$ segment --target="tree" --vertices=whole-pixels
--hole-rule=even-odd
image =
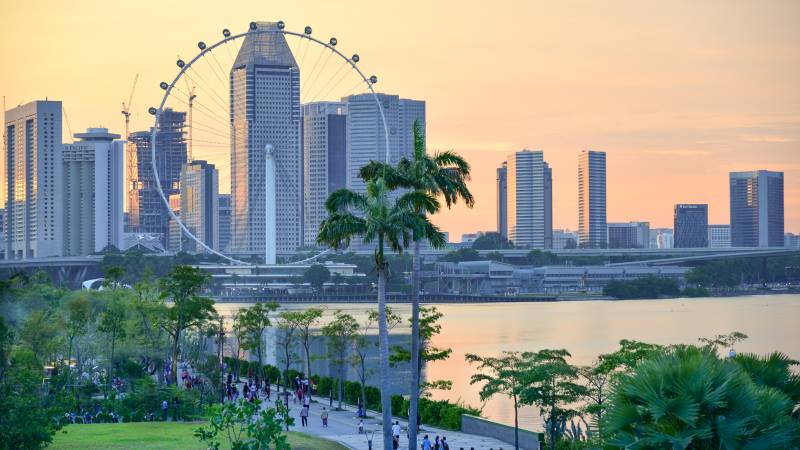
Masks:
[[[800,362],[792,359],[786,355],[779,352],[774,352],[767,355],[743,354],[736,355],[733,360],[751,379],[756,385],[779,390],[789,398],[792,404],[793,416],[800,421],[800,375],[797,371]]]
[[[45,362],[46,357],[50,356],[54,350],[55,342],[58,332],[51,314],[44,310],[36,310],[30,313],[19,332],[20,341],[28,348],[32,351],[34,357],[40,362]]]
[[[52,405],[48,404],[50,398],[42,384],[42,366],[32,366],[15,362],[0,380],[0,444],[1,449],[39,449],[44,448],[52,441],[52,437],[57,430],[61,428],[60,422],[52,419],[63,414],[63,410],[56,410]]]
[[[235,450],[256,450],[272,448],[281,449],[288,449],[287,436],[282,432],[284,425],[287,427],[295,423],[281,403],[277,403],[275,408],[267,408],[261,409],[261,400],[243,402],[231,402],[213,407],[208,425],[195,430],[194,435],[201,441],[207,443],[209,449],[218,450],[223,447]],[[223,446],[221,437],[225,438],[228,444]]]
[[[289,370],[293,361],[296,356],[294,352],[294,348],[296,336],[295,335],[299,326],[298,319],[299,314],[295,311],[284,311],[278,314],[277,327],[280,332],[277,339],[279,347],[282,351],[278,359],[284,365],[283,376],[283,383],[284,389],[287,389],[290,383],[289,376]],[[288,407],[288,396],[286,400]]]
[[[389,191],[383,177],[368,181],[366,194],[357,193],[344,189],[334,192],[325,203],[330,216],[321,223],[317,242],[338,249],[348,246],[352,238],[360,236],[365,243],[377,242],[374,253],[375,271],[378,277],[378,294],[380,365],[384,444],[386,450],[391,449],[392,443],[391,428],[391,403],[389,382],[388,347],[388,330],[386,310],[386,285],[388,261],[385,255],[385,245],[400,254],[414,236],[429,236],[435,247],[444,245],[444,235],[420,211],[431,214],[439,209],[439,203],[432,195],[418,190],[405,193],[392,203],[389,198]]]
[[[470,167],[466,160],[454,151],[438,152],[431,156],[426,153],[424,131],[421,123],[416,119],[413,125],[414,151],[411,159],[402,158],[393,172],[391,166],[373,161],[361,169],[360,174],[363,179],[370,180],[383,177],[389,189],[405,188],[412,189],[418,193],[436,197],[441,196],[449,208],[461,198],[470,209],[474,204],[474,198],[467,186],[470,176]],[[438,231],[423,226],[413,234],[414,241],[412,275],[412,356],[412,377],[410,389],[409,443],[411,448],[416,447],[418,402],[420,382],[417,365],[419,350],[419,295],[421,283],[420,272],[420,243],[425,240],[434,248],[442,248],[446,243],[439,235]],[[427,201],[420,197],[421,202],[412,203],[413,212],[421,215],[428,214],[435,214],[440,208],[429,210]]]
[[[578,368],[567,363],[566,358],[571,356],[568,351],[561,349],[555,350],[545,349],[538,352],[526,352],[522,354],[523,363],[525,368],[522,378],[524,382],[520,394],[520,400],[522,404],[533,405],[537,407],[546,427],[546,434],[550,449],[555,450],[557,442],[564,433],[566,422],[579,415],[579,411],[572,406],[586,395],[586,389],[578,383]]]
[[[72,297],[67,301],[66,308],[66,313],[63,319],[63,326],[67,336],[68,346],[67,360],[71,361],[74,340],[78,337],[84,335],[87,331],[88,325],[92,318],[92,306],[89,300],[83,294],[79,294]]]
[[[328,268],[321,264],[313,264],[303,273],[303,280],[311,285],[316,292],[321,292],[323,285],[331,278],[331,274]]]
[[[245,343],[247,334],[242,320],[243,316],[241,310],[232,314],[231,329],[232,338],[229,342],[229,344],[233,358],[234,374],[236,381],[239,382],[241,374],[240,372],[241,366],[241,352]]]
[[[515,247],[510,241],[497,232],[488,232],[484,233],[481,233],[473,242],[471,247],[476,250],[496,250],[511,249]]]
[[[535,267],[537,267],[558,264],[560,260],[558,256],[548,251],[544,251],[537,249],[533,249],[528,253],[527,258],[529,264]]]
[[[433,337],[441,333],[442,326],[439,322],[443,315],[436,307],[420,307],[419,333],[420,337],[420,350],[416,366],[417,376],[421,376],[422,367],[426,364],[431,362],[440,361],[448,359],[452,352],[452,348],[440,348],[433,346],[431,342]],[[419,392],[421,396],[430,396],[430,390],[436,389],[449,390],[452,385],[452,381],[446,380],[434,380],[421,384]],[[407,362],[411,362],[411,353],[401,346],[394,346],[394,353],[390,358],[390,363]]]
[[[98,327],[98,331],[105,333],[107,337],[110,351],[108,365],[108,375],[109,381],[113,376],[113,370],[114,358],[117,340],[125,338],[125,323],[127,315],[127,307],[117,295],[112,296],[105,309],[100,315]]]
[[[377,310],[369,310],[365,321],[359,324],[358,333],[354,336],[353,343],[353,353],[352,363],[357,372],[361,391],[360,397],[364,405],[367,405],[366,394],[366,379],[368,374],[366,364],[370,349],[376,345],[371,340],[371,335],[373,328],[378,322],[379,318],[379,314]],[[400,316],[396,314],[387,306],[387,325],[390,330],[402,321]]]
[[[498,394],[507,396],[513,400],[514,414],[514,429],[515,449],[519,450],[519,422],[518,413],[520,392],[525,382],[527,365],[519,352],[502,352],[500,357],[483,357],[473,354],[465,354],[466,362],[477,364],[478,373],[471,375],[470,384],[483,383],[479,395],[481,400],[485,401]]]
[[[315,337],[315,328],[319,323],[324,311],[324,308],[314,307],[310,307],[296,315],[296,319],[298,330],[298,337],[304,350],[305,374],[310,380],[311,374],[311,345]]]
[[[200,291],[208,279],[208,275],[204,273],[199,269],[187,266],[175,266],[167,277],[161,279],[161,298],[172,302],[171,306],[163,304],[159,325],[171,338],[172,350],[171,373],[173,382],[177,386],[177,361],[179,357],[179,346],[182,333],[189,328],[201,326],[216,316],[213,300],[200,295]]]
[[[246,350],[255,350],[259,362],[259,366],[263,366],[263,355],[264,351],[263,340],[263,336],[266,329],[270,327],[271,323],[269,315],[278,308],[278,304],[274,302],[263,303],[259,302],[249,308],[244,308],[239,311],[241,323],[243,327],[243,345]]]
[[[478,252],[477,250],[470,248],[462,248],[455,251],[452,251],[442,256],[439,260],[445,262],[453,262],[455,263],[465,261],[479,261],[484,259]]]
[[[348,351],[352,346],[354,337],[358,334],[359,325],[354,317],[339,310],[334,312],[334,318],[322,328],[322,333],[327,339],[328,343],[329,355],[334,364],[337,368],[337,391],[338,409],[342,408],[342,402],[344,379],[344,369],[348,355]]]
[[[792,401],[780,390],[756,385],[748,375],[735,361],[719,359],[712,349],[689,346],[679,346],[640,362],[632,372],[621,376],[612,395],[605,418],[605,427],[609,444],[626,448],[696,448],[700,449],[723,448],[792,448],[800,445],[798,421],[792,417]]]

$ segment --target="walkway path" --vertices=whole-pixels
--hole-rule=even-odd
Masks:
[[[331,409],[328,398],[314,398],[310,407],[309,422],[308,427],[302,427],[299,415],[302,404],[290,402],[290,413],[295,420],[295,425],[292,430],[326,438],[339,442],[355,450],[368,450],[366,435],[357,433],[359,420],[356,416],[355,408],[348,406],[343,406],[343,411],[336,411]],[[510,449],[514,446],[495,439],[435,428],[423,424],[418,440],[418,445],[427,433],[432,443],[436,436],[445,436],[451,450],[465,449],[486,450]],[[368,411],[369,418],[364,420],[365,429],[375,431],[373,449],[378,450],[382,449],[380,442],[382,430],[379,413],[372,411]],[[403,430],[400,441],[400,449],[407,449],[408,443],[406,435],[407,421],[400,419],[394,419],[399,421]],[[329,412],[328,428],[323,428],[320,416],[323,407],[327,408]],[[276,390],[272,389],[272,400],[274,403]],[[334,401],[334,408],[338,403]]]

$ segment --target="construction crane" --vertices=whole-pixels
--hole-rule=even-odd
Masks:
[[[135,151],[134,147],[130,141],[129,123],[131,114],[130,109],[139,74],[137,73],[134,79],[132,88],[127,103],[123,102],[121,112],[124,117],[125,123],[125,134],[127,159],[129,188],[128,191],[128,202],[129,220],[133,219],[135,212],[133,211],[134,197],[136,193],[137,183],[137,171],[136,166],[137,164]],[[134,224],[131,222],[132,230]]]
[[[193,144],[193,140],[192,136],[193,134],[192,115],[193,105],[194,99],[198,96],[195,94],[196,86],[192,86],[190,87],[188,82],[184,77],[186,84],[188,95],[188,143],[187,162],[191,163],[193,160],[193,154],[192,150]]]

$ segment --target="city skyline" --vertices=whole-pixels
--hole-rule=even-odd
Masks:
[[[153,123],[144,110],[160,98],[157,82],[174,73],[174,55],[196,53],[195,41],[219,35],[221,28],[244,29],[250,19],[283,19],[292,30],[310,24],[322,36],[336,35],[344,49],[360,52],[363,66],[380,77],[380,90],[427,101],[428,149],[457,149],[473,166],[472,186],[477,204],[472,212],[460,205],[434,219],[452,235],[496,228],[496,168],[510,151],[527,147],[547,151],[554,178],[554,228],[576,229],[577,178],[573,156],[582,149],[595,148],[608,152],[608,222],[646,220],[654,227],[670,226],[674,203],[709,203],[709,223],[728,223],[728,172],[764,169],[785,172],[786,232],[800,230],[800,165],[796,153],[800,132],[798,76],[800,72],[799,30],[790,25],[799,5],[776,1],[770,9],[737,1],[725,7],[706,5],[707,15],[689,14],[688,5],[659,5],[650,13],[634,2],[607,6],[584,4],[576,16],[575,6],[510,4],[503,10],[481,11],[481,19],[498,27],[479,43],[472,39],[476,12],[454,11],[444,33],[436,33],[441,15],[455,4],[427,5],[419,15],[398,9],[366,21],[338,10],[352,9],[318,3],[294,10],[278,5],[266,15],[257,5],[211,15],[204,6],[174,16],[149,14],[155,4],[126,5],[102,16],[95,1],[41,8],[35,3],[4,7],[0,57],[13,63],[0,67],[0,94],[5,95],[7,108],[46,97],[63,101],[74,131],[102,124],[117,134],[124,130],[118,103],[127,99],[134,73],[141,73],[139,90],[134,100],[131,130],[147,130]],[[474,53],[491,49],[508,69],[496,73],[474,63]],[[138,19],[150,23],[148,34],[117,33],[114,21]],[[16,39],[34,22],[40,39]],[[102,70],[106,75],[94,83],[82,83],[86,73]],[[567,18],[571,26],[559,30]],[[58,72],[44,69],[58,64]],[[420,68],[431,75],[418,76]],[[100,69],[111,64],[116,70]]]

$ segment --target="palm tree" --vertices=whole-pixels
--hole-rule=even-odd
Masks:
[[[474,204],[474,199],[466,184],[470,176],[470,165],[457,153],[450,151],[437,152],[433,155],[427,155],[425,147],[425,137],[419,120],[413,123],[414,145],[414,153],[411,159],[403,158],[396,167],[374,161],[361,168],[360,175],[365,180],[383,177],[389,189],[405,188],[435,196],[442,195],[448,208],[460,198],[471,208]],[[410,390],[409,425],[409,449],[416,448],[418,404],[421,372],[419,319],[420,311],[419,295],[420,287],[420,243],[426,239],[432,246],[437,247],[434,240],[429,236],[423,233],[414,235],[414,244],[412,270],[412,318],[411,369],[412,375]],[[415,211],[420,214],[424,213],[424,205],[415,205]]]
[[[391,424],[391,401],[389,393],[388,331],[386,305],[386,281],[388,264],[384,251],[386,246],[400,254],[414,236],[427,235],[435,245],[444,245],[444,235],[420,211],[429,214],[439,209],[439,202],[430,194],[419,191],[412,191],[404,194],[394,202],[390,201],[389,195],[390,191],[384,179],[379,177],[368,180],[366,195],[345,189],[331,193],[325,204],[330,216],[320,224],[317,242],[337,249],[347,247],[353,237],[361,237],[364,243],[377,242],[374,254],[376,271],[378,279],[379,344],[380,358],[380,383],[384,441],[384,448],[388,450],[392,448]]]

